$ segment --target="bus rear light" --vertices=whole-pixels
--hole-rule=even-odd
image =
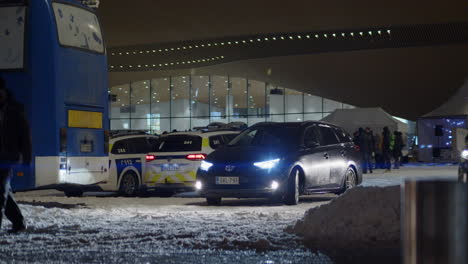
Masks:
[[[16,172],[17,176],[21,177],[24,176],[24,172],[17,172],[17,174]]]
[[[154,155],[146,155],[146,162],[148,162],[152,161],[156,159],[156,156]]]
[[[202,153],[198,154],[190,154],[186,156],[186,158],[187,160],[196,161],[204,160],[205,159],[207,155]]]

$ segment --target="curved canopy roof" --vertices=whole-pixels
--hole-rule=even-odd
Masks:
[[[466,40],[468,13],[468,2],[462,0],[409,2],[405,1],[379,2],[367,0],[333,2],[292,0],[287,2],[265,1],[184,1],[142,1],[102,0],[100,9],[101,17],[109,48],[109,61],[114,71],[110,73],[111,86],[133,81],[171,75],[188,74],[217,74],[251,78],[341,101],[362,107],[380,106],[392,114],[410,119],[414,119],[440,106],[461,86],[468,75],[468,46]],[[243,40],[255,40],[257,36],[262,42],[237,48],[228,47],[227,41],[239,41],[240,47]],[[271,44],[272,37],[294,37],[287,43]],[[459,28],[449,24],[449,28],[437,31],[437,26],[458,22]],[[134,66],[123,71],[117,71],[120,64]],[[188,50],[188,45],[200,45],[199,49]],[[118,52],[130,52],[128,56],[119,56]],[[320,41],[311,42],[317,33]],[[357,42],[352,38],[351,33],[360,38]],[[155,54],[138,53],[155,50]],[[308,32],[311,38],[307,43],[306,37]],[[190,66],[181,63],[191,61]],[[157,68],[167,63],[167,67]],[[386,34],[391,28],[391,34]]]

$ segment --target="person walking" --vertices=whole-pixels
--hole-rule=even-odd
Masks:
[[[371,139],[369,134],[365,132],[363,128],[359,128],[358,135],[358,142],[360,149],[362,164],[363,173],[367,173],[368,169],[370,173],[374,172],[372,170],[371,155],[372,152]]]
[[[387,172],[391,171],[391,157],[392,151],[391,144],[391,135],[389,130],[388,127],[385,126],[383,129],[382,138],[382,152],[384,164],[384,168],[386,169],[386,173]]]
[[[376,141],[372,130],[368,127],[366,127],[365,132],[368,135],[370,148],[370,167],[373,168],[377,168],[373,166],[376,164],[375,160],[376,154],[375,156],[376,150]]]
[[[12,223],[12,228],[9,232],[14,233],[21,232],[26,230],[26,225],[22,213],[13,197],[9,183],[12,172],[12,167],[21,164],[26,165],[31,162],[32,152],[30,128],[24,114],[23,106],[15,100],[6,86],[5,80],[0,77],[0,228],[2,223],[3,213]]]
[[[402,133],[398,131],[394,131],[394,139],[393,156],[395,160],[394,163],[394,168],[398,170],[401,164],[402,154],[402,150],[404,146],[403,142]]]

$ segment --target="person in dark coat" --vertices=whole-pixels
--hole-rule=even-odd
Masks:
[[[12,223],[12,228],[10,232],[15,233],[25,231],[26,229],[24,218],[11,192],[9,182],[12,172],[12,167],[21,164],[26,165],[31,162],[32,155],[31,136],[29,126],[25,116],[23,106],[15,100],[7,88],[4,80],[0,76],[0,228],[2,223],[3,213]]]
[[[358,137],[358,144],[360,148],[360,150],[362,162],[363,173],[367,173],[368,169],[370,173],[374,172],[372,170],[371,156],[372,152],[372,145],[371,139],[369,134],[365,132],[363,128],[359,128]]]
[[[368,135],[370,148],[370,164],[371,168],[374,168],[375,161],[376,145],[376,141],[372,130],[368,127],[366,127],[365,132]]]
[[[394,131],[394,138],[395,138],[393,150],[394,164],[394,168],[398,170],[401,164],[402,154],[402,150],[404,146],[403,141],[402,133],[398,131]]]
[[[388,127],[385,126],[383,129],[382,138],[382,153],[384,162],[384,166],[387,172],[391,170],[391,158],[392,154],[391,143],[391,135],[389,130]]]

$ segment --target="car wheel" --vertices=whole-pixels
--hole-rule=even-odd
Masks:
[[[207,197],[206,200],[208,205],[220,205],[221,203],[222,198],[220,197]]]
[[[348,190],[356,186],[357,181],[356,177],[356,174],[354,170],[355,169],[349,168],[348,169],[346,172],[345,177],[344,191]]]
[[[290,205],[297,205],[299,201],[300,188],[299,183],[299,171],[300,170],[296,169],[292,171],[290,176],[288,180],[287,188],[284,200],[285,204]]]
[[[83,195],[83,191],[79,190],[67,190],[69,191],[64,191],[64,194],[68,197],[82,197]]]
[[[133,196],[135,196],[138,190],[138,181],[136,176],[132,173],[128,172],[123,175],[123,176],[120,183],[119,191],[120,195],[128,197]]]

